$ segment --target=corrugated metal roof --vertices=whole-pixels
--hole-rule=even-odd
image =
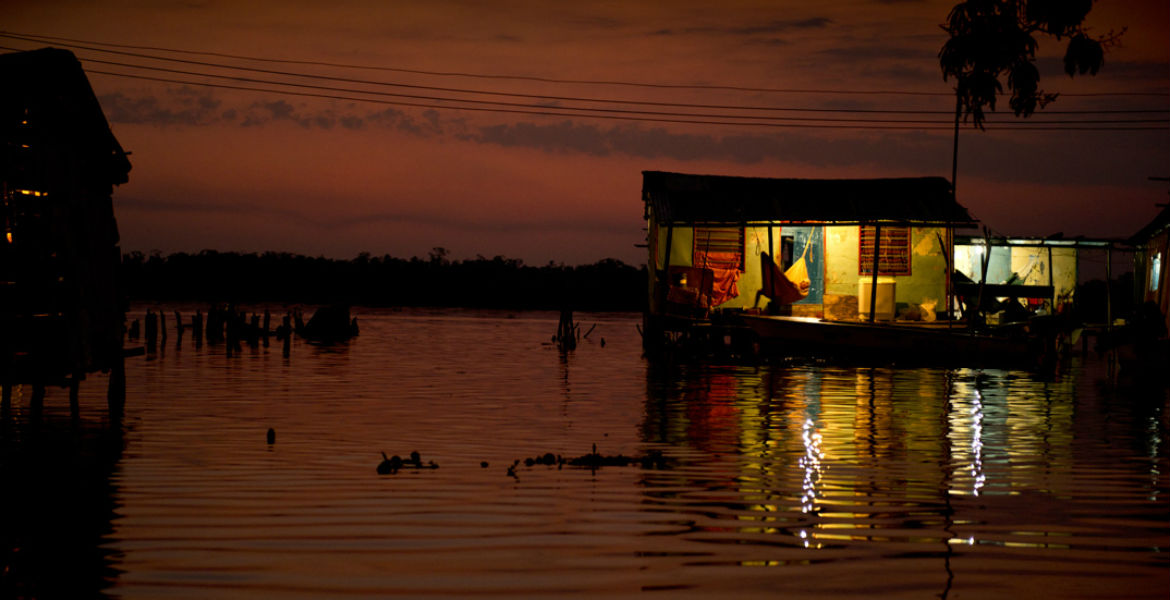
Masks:
[[[866,179],[784,179],[685,174],[655,171],[643,171],[643,198],[648,212],[660,223],[817,223],[843,225],[870,223],[888,223],[966,227],[977,223],[962,206],[955,201],[948,180],[939,177]]]

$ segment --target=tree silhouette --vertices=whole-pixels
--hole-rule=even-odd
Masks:
[[[966,0],[955,5],[942,27],[950,36],[938,54],[945,80],[954,77],[960,110],[979,128],[983,128],[985,106],[995,111],[996,97],[1003,92],[1003,80],[1011,92],[1009,104],[1017,116],[1027,117],[1056,99],[1057,94],[1045,92],[1039,88],[1040,73],[1035,64],[1035,54],[1038,47],[1036,35],[1045,34],[1060,40],[1068,39],[1064,59],[1064,70],[1069,76],[1088,74],[1095,75],[1103,65],[1105,50],[1117,40],[1124,31],[1096,37],[1089,34],[1083,23],[1093,4],[1093,0]]]

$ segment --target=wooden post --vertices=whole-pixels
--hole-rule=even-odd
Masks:
[[[79,390],[81,375],[80,373],[75,373],[70,377],[69,384],[69,401],[71,418],[75,420],[79,419],[80,415],[79,408]]]
[[[125,357],[123,349],[119,347],[111,365],[107,393],[107,404],[109,416],[111,423],[120,423],[124,408],[126,391],[125,372]]]
[[[978,289],[977,300],[974,314],[979,315],[979,326],[985,325],[985,317],[983,313],[983,303],[984,291],[990,259],[990,255],[992,250],[991,243],[990,230],[984,226],[984,254],[981,261],[981,274]]]
[[[293,333],[290,315],[286,314],[282,320],[283,341],[282,350],[282,356],[286,359],[290,357],[291,341]]]
[[[561,309],[556,338],[558,347],[563,351],[572,350],[576,348],[576,328],[573,322],[572,311],[568,309]]]
[[[158,326],[157,316],[148,308],[145,317],[145,326],[146,346],[147,352],[154,352],[157,344]]]
[[[41,383],[36,383],[32,385],[32,394],[30,400],[30,413],[32,421],[39,422],[42,414],[45,395],[45,385]]]
[[[961,108],[961,97],[956,94],[956,102],[955,119],[953,143],[952,170],[952,196],[957,200],[956,184],[957,172],[957,158],[960,126]]]
[[[1111,276],[1111,254],[1112,244],[1110,243],[1106,248],[1105,272],[1106,280],[1106,332],[1108,335],[1111,331],[1113,318],[1112,317],[1111,294],[1112,283]]]
[[[660,297],[659,306],[659,311],[664,311],[668,291],[671,284],[669,268],[670,264],[671,256],[673,232],[673,226],[668,224],[667,227],[667,235],[664,260],[662,272],[662,276],[659,280],[661,292],[658,293]]]
[[[1109,243],[1106,247],[1105,273],[1106,279],[1106,285],[1105,289],[1106,299],[1106,318],[1105,331],[1107,343],[1107,372],[1111,382],[1116,374],[1116,359],[1117,355],[1112,343],[1113,342],[1111,334],[1113,317],[1112,319],[1111,292],[1112,285],[1111,272],[1111,255],[1112,243]]]
[[[940,250],[943,254],[944,264],[946,271],[946,275],[944,280],[946,304],[946,316],[948,324],[948,329],[951,327],[953,298],[952,293],[952,275],[953,269],[951,265],[951,261],[953,254],[952,245],[944,241],[944,237],[936,233],[936,237],[940,244]],[[947,230],[947,240],[951,240],[951,232],[949,228]]]
[[[1047,246],[1048,264],[1048,284],[1051,289],[1052,287],[1052,295],[1050,301],[1049,314],[1055,314],[1057,295],[1057,291],[1054,284],[1054,268],[1052,246]]]
[[[878,277],[880,262],[880,243],[881,227],[880,223],[875,223],[874,228],[874,250],[872,266],[870,300],[870,306],[869,323],[875,322],[877,308],[876,303]]]

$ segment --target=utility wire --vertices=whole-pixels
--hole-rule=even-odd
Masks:
[[[300,87],[305,88],[426,100],[461,102],[494,105],[532,107],[534,105],[492,101],[381,92],[277,81],[184,70],[114,61],[109,61],[82,57],[88,62],[186,75],[226,79],[245,82]],[[756,110],[776,112],[931,115],[950,115],[952,111],[881,109],[857,109],[766,107],[633,101],[605,100],[606,103],[621,103],[665,107],[699,108],[717,110]],[[633,114],[735,118],[752,119],[763,119],[770,118],[744,115],[718,115],[653,111],[635,111],[627,109],[598,109],[583,107],[562,107],[563,110],[613,112]],[[1099,110],[1064,111],[1056,110],[1043,112],[1043,116],[1062,114],[1088,115],[1093,114],[1170,114],[1170,109],[1105,109]],[[595,99],[582,98],[518,95],[522,97],[583,102],[600,101]],[[212,63],[194,62],[197,64],[217,68],[232,68]],[[362,84],[381,84],[364,80],[350,80]],[[913,122],[890,120],[874,120],[878,122]],[[1140,122],[1131,120],[1118,122]],[[1050,120],[1045,122],[1062,122]],[[1146,122],[1161,122],[1154,120]]]
[[[91,62],[127,68],[152,70],[190,76],[215,78],[251,83],[355,94],[385,96],[433,102],[481,105],[476,108],[446,104],[382,101],[377,103],[426,108],[471,110],[520,114],[599,118],[656,122],[724,125],[803,126],[793,122],[801,121],[808,127],[862,129],[934,129],[934,127],[907,127],[907,125],[948,125],[950,121],[935,121],[892,119],[846,119],[835,117],[772,117],[756,115],[735,115],[566,106],[556,107],[508,102],[370,91],[202,72],[95,59],[83,59]],[[950,111],[880,111],[874,110],[747,107],[728,105],[699,105],[531,95],[491,92],[489,95],[585,102],[625,103],[637,105],[697,107],[716,109],[781,111],[816,113],[841,113],[950,114]],[[1162,124],[1166,120],[1150,119],[1100,119],[1096,120],[1035,120],[1028,122],[1014,121],[1012,125],[995,129],[1137,130],[1161,129],[1165,127],[1136,127],[1132,125]],[[171,83],[364,102],[374,102],[367,98],[206,83],[184,79],[170,79],[103,71],[90,71],[95,73]],[[117,51],[104,51],[143,58],[165,60],[214,68],[233,69],[288,76],[352,82],[361,84],[398,86],[398,84],[259,69],[251,69],[198,61],[162,58]],[[456,88],[438,88],[430,86],[403,86],[403,87],[486,94],[490,92],[460,90]],[[1126,127],[1042,127],[1046,125],[1131,125]],[[1134,111],[1134,113],[1170,113],[1166,110]],[[825,123],[846,123],[850,125],[829,125]],[[709,119],[736,119],[731,121]],[[0,34],[11,38],[16,36]]]
[[[684,103],[648,101],[516,93],[421,85],[312,74],[229,65],[218,63],[157,56],[71,44],[62,44],[74,48],[140,58],[222,69],[354,84],[384,86],[438,92],[484,95],[498,97],[523,98],[533,100],[579,102],[593,103],[726,110],[744,110],[788,112],[835,112],[893,114],[952,114],[951,111],[926,111],[859,109],[824,109]],[[32,39],[0,31],[0,37],[36,42]],[[106,63],[155,70],[166,70],[162,68],[121,63]],[[103,62],[91,58],[92,62]],[[181,71],[172,71],[178,73],[185,73]]]
[[[954,97],[953,92],[931,92],[900,90],[870,90],[774,88],[705,84],[672,84],[603,80],[574,79],[449,71],[436,71],[318,61],[296,60],[152,46],[130,45],[62,37],[4,31],[0,30],[0,36],[44,43],[48,41],[55,43],[83,44],[133,50],[157,51],[272,63],[368,70],[432,76],[526,81],[550,83],[603,85],[650,88],[655,89],[687,89],[792,94],[886,95]],[[1170,92],[1102,92],[1098,93],[1062,93],[1061,96],[1078,97],[1131,96],[1143,97],[1170,97]]]
[[[160,82],[257,92],[276,93],[298,96],[421,108],[443,109],[515,114],[604,119],[630,121],[687,124],[789,128],[844,129],[890,130],[949,130],[952,125],[885,125],[851,124],[847,125],[780,122],[753,122],[658,118],[603,114],[590,114],[559,112],[552,110],[526,110],[506,108],[492,108],[477,106],[455,106],[414,102],[386,100],[287,90],[282,90],[164,78],[97,70],[86,70],[89,73]],[[1021,126],[1013,125],[987,128],[992,130],[1063,130],[1112,131],[1132,131],[1158,130],[1166,128],[1145,126],[1137,127],[1068,127]]]
[[[421,100],[523,108],[542,110],[550,109],[589,112],[674,117],[760,120],[771,121],[798,121],[919,124],[948,124],[950,120],[924,120],[861,118],[819,117],[784,117],[772,116],[674,112],[666,111],[650,111],[626,109],[563,106],[553,107],[539,105],[507,102],[406,94],[277,81],[261,79],[139,65],[108,61],[88,59],[88,62],[124,67],[137,68],[176,74],[215,78],[241,82],[283,86],[351,94],[361,94]],[[1170,123],[1167,119],[1100,119],[1096,120],[1044,120],[1035,122],[1055,124]],[[810,108],[809,112],[819,112]]]

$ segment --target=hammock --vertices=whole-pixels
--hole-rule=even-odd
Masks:
[[[795,303],[808,296],[811,286],[805,257],[811,244],[812,237],[810,233],[800,257],[785,271],[781,271],[767,252],[761,252],[762,286],[756,297],[756,305],[758,305],[760,295],[766,296],[774,302],[783,305]]]

